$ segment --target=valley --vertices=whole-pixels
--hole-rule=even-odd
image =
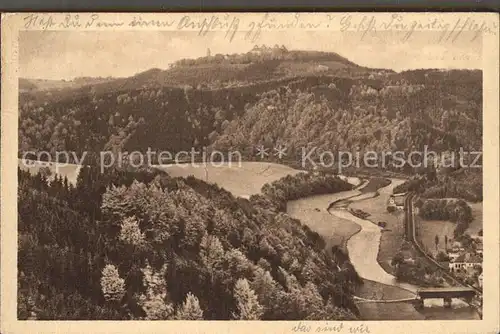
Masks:
[[[420,288],[446,287],[450,284],[425,256],[437,258],[439,252],[431,252],[435,235],[453,237],[461,254],[476,252],[482,232],[482,169],[471,170],[457,164],[443,168],[438,161],[462,150],[482,150],[482,70],[459,69],[414,69],[399,71],[361,66],[334,52],[288,49],[284,46],[256,46],[244,53],[212,54],[208,48],[206,57],[176,59],[166,69],[155,68],[127,77],[82,77],[63,81],[19,78],[18,214],[19,319],[48,320],[370,320],[479,319],[475,309],[456,297],[445,310],[442,299],[426,299],[421,310],[412,304]],[[157,155],[145,165],[143,158],[150,151],[173,154],[204,150],[222,156],[237,151],[242,161],[206,163],[163,163]],[[409,218],[407,199],[415,196],[417,241],[421,239],[427,254],[420,256],[408,238]],[[70,152],[84,161],[56,161],[59,152]],[[464,278],[480,286],[478,267],[474,273],[460,272]],[[430,165],[422,153],[429,149],[437,156]],[[375,168],[362,158],[375,151]],[[452,256],[451,250],[437,242],[435,249]],[[399,159],[381,152],[400,152],[404,159]],[[394,193],[401,193],[405,204],[396,203]],[[37,161],[39,153],[49,161]],[[304,161],[304,152],[314,152]]]

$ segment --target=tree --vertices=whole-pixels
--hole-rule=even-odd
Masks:
[[[445,253],[441,251],[437,254],[436,259],[439,262],[444,262],[449,260],[449,258],[446,253]]]
[[[446,234],[444,238],[445,245],[445,249],[448,249],[448,237]]]
[[[179,320],[203,320],[203,312],[199,304],[199,299],[190,292],[187,295],[185,300],[180,307],[177,312],[176,318]]]
[[[122,299],[125,293],[125,283],[124,279],[120,278],[119,273],[115,266],[110,263],[103,268],[101,280],[101,285],[102,291],[104,296],[107,301],[118,302]]]
[[[238,280],[235,285],[234,290],[234,297],[237,304],[238,314],[233,314],[234,318],[240,320],[259,320],[263,312],[263,308],[258,301],[258,298],[254,291],[251,289],[247,280],[243,278]]]
[[[305,262],[304,266],[302,267],[301,274],[302,278],[306,281],[313,281],[315,277],[316,277],[319,270],[317,266],[311,258],[308,258]]]
[[[436,250],[437,252],[439,242],[439,238],[437,234],[435,237],[435,244]]]
[[[404,262],[404,257],[402,253],[400,252],[398,252],[393,258],[391,262],[392,266],[398,267],[398,266]]]
[[[206,231],[202,238],[200,245],[200,256],[203,262],[208,268],[213,269],[217,265],[221,263],[224,257],[224,250],[222,245],[220,241],[217,236],[208,234]]]
[[[146,318],[149,320],[165,320],[170,319],[174,312],[174,308],[171,304],[166,302],[167,294],[167,290],[165,278],[166,268],[165,264],[159,272],[154,272],[150,265],[147,263],[146,267],[140,270],[143,272],[143,284],[146,288],[146,293],[139,296],[139,304],[143,309],[146,314]]]
[[[135,217],[128,217],[123,220],[120,233],[119,238],[124,243],[136,246],[140,246],[144,244],[145,240],[144,233],[141,232],[139,225]]]
[[[325,315],[324,311],[325,311],[323,299],[318,290],[316,285],[311,282],[307,282],[305,286],[302,290],[301,296],[302,296],[306,309],[304,310],[307,315],[306,318],[308,320],[321,320],[325,319]]]
[[[255,271],[254,278],[251,284],[252,287],[258,296],[259,302],[263,303],[273,297],[277,289],[277,284],[271,275],[270,272],[259,267]]]

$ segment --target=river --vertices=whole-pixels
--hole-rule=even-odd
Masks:
[[[405,290],[411,294],[415,293],[419,287],[415,285],[397,281],[395,277],[384,270],[377,260],[382,232],[381,228],[370,221],[353,216],[346,208],[351,203],[362,202],[370,207],[378,208],[378,212],[385,209],[387,201],[395,186],[404,181],[397,179],[391,179],[391,184],[380,189],[378,195],[374,192],[365,192],[359,191],[366,183],[360,185],[360,179],[350,177],[347,181],[358,187],[354,190],[328,195],[320,195],[289,202],[287,206],[287,211],[292,217],[297,218],[324,237],[328,247],[333,243],[339,244],[339,240],[345,241],[348,237],[346,246],[351,262],[360,276],[364,279]],[[427,319],[479,319],[477,312],[463,301],[454,298],[451,309],[443,309],[443,301],[439,299],[425,299],[424,309],[418,312]],[[397,319],[415,319],[419,316],[412,306],[410,311],[408,305],[372,303],[372,308],[377,308],[376,315],[370,320],[393,320],[385,317],[394,311],[394,307],[398,305],[408,313]],[[331,202],[337,203],[325,213]],[[387,308],[385,313],[383,308]]]
[[[395,277],[387,273],[379,264],[377,260],[379,249],[381,234],[381,228],[370,221],[356,217],[343,208],[338,208],[334,207],[329,210],[331,214],[343,219],[349,220],[360,226],[361,230],[350,238],[347,244],[347,248],[351,262],[355,267],[359,275],[364,278],[377,282],[402,288],[412,292],[416,292],[418,288],[417,286],[405,283],[397,282]],[[375,197],[375,193],[363,193],[358,196],[349,199],[349,201],[371,201],[384,202],[392,192],[394,187],[403,182],[402,180],[394,180],[391,184],[379,190],[380,195]]]

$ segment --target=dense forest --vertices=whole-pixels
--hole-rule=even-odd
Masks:
[[[39,319],[355,319],[357,312],[352,299],[353,290],[362,282],[346,256],[324,249],[325,244],[319,235],[284,213],[279,199],[264,194],[252,196],[249,200],[235,197],[217,186],[192,178],[172,178],[164,173],[148,171],[126,172],[111,170],[102,175],[97,168],[85,167],[80,172],[76,187],[58,177],[49,183],[43,174],[32,175],[19,169],[19,293],[18,314],[20,319],[34,318]],[[326,178],[321,175],[305,177],[300,175],[281,180],[273,186],[292,194],[300,193],[302,188],[308,187],[310,193],[323,193],[326,189],[317,181]],[[333,192],[349,189],[350,185],[339,179],[331,179],[327,190]]]
[[[205,60],[182,61],[168,70],[153,69],[129,78],[116,79],[71,89],[31,91],[19,95],[19,154],[29,151],[40,152],[73,151],[80,155],[85,151],[94,152],[105,150],[125,151],[166,150],[173,152],[208,147],[222,151],[239,150],[248,159],[255,159],[252,148],[256,145],[271,146],[281,144],[289,148],[287,158],[294,159],[305,149],[316,148],[313,160],[323,151],[400,151],[422,150],[425,146],[439,154],[458,151],[461,146],[466,150],[482,150],[482,72],[475,70],[416,70],[397,73],[360,67],[333,53],[322,53],[290,51],[297,59],[268,59],[263,56],[248,56],[250,69],[238,67],[236,77],[224,77],[220,67],[234,67],[229,56],[219,63]],[[345,70],[355,70],[359,73],[318,72],[298,71],[293,66],[328,66],[329,62],[342,63]],[[200,82],[220,82],[220,88],[164,81],[172,77],[186,77],[191,75]],[[207,78],[202,72],[208,70],[221,77]],[[287,74],[277,69],[284,66],[293,70]],[[386,168],[392,168],[389,156],[385,162]],[[260,75],[259,79],[249,78],[249,74]]]
[[[334,193],[353,189],[352,185],[344,181],[333,175],[304,173],[302,172],[293,176],[288,175],[270,184],[265,184],[262,189],[262,193],[272,200],[275,203],[279,204],[279,210],[286,211],[286,202],[293,200],[315,195]]]
[[[483,200],[482,185],[482,168],[475,169],[465,168],[437,173],[435,168],[430,167],[426,172],[413,177],[394,188],[394,193],[401,193],[411,191],[418,193],[422,198],[458,198],[473,202],[479,202]]]
[[[481,128],[481,106],[475,94],[470,92],[468,97],[450,95],[444,99],[436,94],[444,94],[442,85],[429,80],[417,84],[405,83],[394,86],[390,85],[377,89],[365,82],[353,83],[347,91],[335,84],[321,85],[304,90],[290,88],[270,91],[261,95],[259,100],[245,112],[243,116],[230,122],[214,143],[214,147],[223,150],[232,147],[244,148],[255,142],[270,146],[276,143],[285,145],[296,155],[300,154],[302,149],[316,147],[315,158],[324,150],[333,151],[367,152],[401,151],[406,152],[413,150],[423,151],[425,147],[438,153],[450,151],[458,151],[461,146],[466,150],[474,148],[480,150],[482,137]],[[345,97],[345,103],[340,103],[341,97]],[[477,89],[471,85],[471,89]]]

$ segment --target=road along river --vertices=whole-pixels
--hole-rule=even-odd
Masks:
[[[359,218],[351,214],[346,208],[352,203],[363,203],[365,207],[377,208],[377,211],[385,210],[388,198],[392,194],[393,188],[405,180],[391,179],[391,184],[378,190],[378,194],[374,192],[362,192],[361,190],[367,183],[362,184],[358,178],[350,178],[346,180],[358,187],[354,190],[327,195],[314,196],[289,202],[286,207],[289,215],[300,220],[324,237],[328,248],[333,244],[344,244],[347,249],[351,262],[361,277],[367,280],[402,289],[411,295],[415,293],[419,287],[415,285],[397,281],[395,277],[384,270],[377,260],[382,232],[381,228],[369,220]],[[464,302],[457,299],[453,300],[452,309],[444,309],[442,299],[427,299],[424,304],[425,308],[420,312],[428,319],[478,319],[478,313]],[[374,316],[373,320],[391,320],[386,318],[387,314],[397,312],[398,304],[372,304]],[[415,311],[406,310],[407,314],[398,319],[416,319]],[[331,202],[336,203],[330,207]],[[364,210],[371,213],[369,209]],[[398,305],[403,307],[402,303]]]

